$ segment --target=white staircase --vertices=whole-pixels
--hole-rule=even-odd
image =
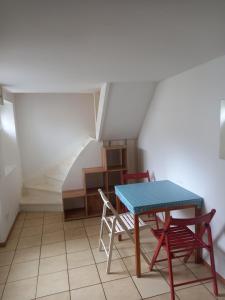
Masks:
[[[62,211],[62,189],[64,182],[67,177],[70,170],[74,163],[79,157],[80,155],[90,142],[94,140],[90,136],[80,147],[76,153],[73,157],[66,159],[48,170],[41,176],[33,179],[29,182],[24,183],[23,192],[20,205],[21,210],[28,211]]]

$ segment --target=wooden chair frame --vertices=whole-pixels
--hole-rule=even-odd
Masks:
[[[212,237],[210,223],[216,211],[214,208],[210,213],[195,218],[183,219],[176,219],[171,217],[167,220],[165,225],[163,229],[157,230],[152,229],[154,236],[158,239],[158,243],[150,265],[150,271],[152,270],[155,263],[158,262],[168,260],[169,277],[171,294],[171,300],[175,300],[175,295],[174,288],[182,285],[208,280],[213,280],[213,286],[214,294],[218,297],[218,291],[214,258]],[[178,284],[174,284],[172,266],[172,259],[179,258],[183,257],[185,263],[187,262],[194,250],[199,249],[205,249],[209,252],[211,265],[211,270],[212,276],[184,282]],[[161,247],[165,248],[167,255],[167,259],[163,259],[157,260]],[[192,226],[193,225],[201,225],[202,228],[199,234],[197,234],[191,231],[188,226]],[[205,233],[207,234],[208,242],[203,241],[203,236]]]

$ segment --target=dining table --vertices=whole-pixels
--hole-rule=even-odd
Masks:
[[[167,219],[170,215],[170,211],[183,209],[194,208],[195,214],[195,218],[201,214],[203,203],[203,198],[179,185],[168,180],[162,180],[158,181],[135,183],[120,185],[115,185],[116,203],[117,212],[121,213],[121,202],[134,216],[134,230],[135,252],[136,277],[141,277],[140,243],[139,228],[139,218],[141,215],[160,212],[164,212]],[[195,257],[195,263],[201,263],[201,250],[196,250]],[[195,228],[196,233],[200,233],[200,227],[198,224]]]

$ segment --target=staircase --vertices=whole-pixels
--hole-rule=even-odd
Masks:
[[[81,145],[76,154],[71,157],[66,159],[48,170],[41,176],[32,180],[32,181],[25,183],[23,187],[23,191],[20,206],[23,211],[62,211],[62,193],[63,185],[66,179],[71,168],[84,150],[94,139],[90,137]]]

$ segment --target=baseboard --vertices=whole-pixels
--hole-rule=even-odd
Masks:
[[[16,222],[19,215],[19,212],[18,212],[12,225],[7,236],[6,240],[4,242],[0,242],[0,247],[5,247],[8,241],[10,235],[14,227]]]
[[[26,203],[22,204],[21,202],[20,206],[20,210],[22,211],[29,212],[46,212],[44,211],[51,212],[61,212],[63,211],[63,207],[62,204],[24,204]]]

